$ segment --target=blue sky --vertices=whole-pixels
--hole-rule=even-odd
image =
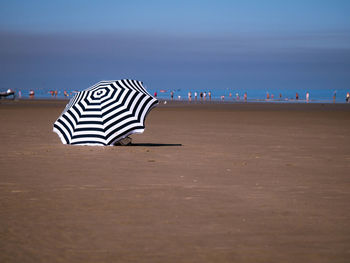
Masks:
[[[72,1],[65,0],[57,1],[0,1],[0,89],[4,89],[10,84],[16,88],[25,87],[44,89],[82,89],[102,79],[136,78],[145,82],[154,90],[165,89],[235,89],[239,90],[260,89],[265,91],[271,89],[350,89],[350,2],[337,0],[312,0],[218,1]]]
[[[12,0],[2,1],[0,5],[1,9],[0,23],[2,30],[14,30],[36,32],[91,32],[95,33],[106,32],[138,32],[181,35],[186,34],[230,34],[256,32],[273,32],[319,30],[349,30],[350,26],[349,18],[350,4],[348,0],[254,0],[214,0],[210,1],[206,0],[190,1],[192,0],[176,1],[133,0],[127,1],[106,0],[86,1],[82,0],[40,1],[30,0],[24,1]]]

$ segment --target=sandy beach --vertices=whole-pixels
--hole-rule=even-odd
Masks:
[[[247,103],[217,104],[162,103],[147,116],[145,134],[133,135],[133,146],[97,147],[63,145],[52,129],[53,123],[64,109],[67,101],[43,100],[0,100],[0,262],[254,262],[350,262],[350,256],[350,104],[293,104]]]

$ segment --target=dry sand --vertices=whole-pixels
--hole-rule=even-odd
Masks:
[[[128,147],[98,147],[62,145],[57,135],[52,132],[52,125],[64,108],[66,101],[2,101],[0,107],[0,262],[233,262],[350,262],[350,215],[349,211],[350,193],[350,105],[314,104],[235,104],[191,105],[185,103],[170,103],[161,105],[148,115],[145,134],[133,136],[135,145]]]

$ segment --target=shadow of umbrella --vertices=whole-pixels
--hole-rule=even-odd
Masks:
[[[152,143],[132,143],[129,145],[126,146],[135,146],[150,147],[157,147],[172,146],[182,146],[182,144],[168,144]]]

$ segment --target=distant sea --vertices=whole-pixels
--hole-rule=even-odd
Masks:
[[[350,87],[349,90],[334,90],[316,89],[304,90],[300,89],[290,90],[281,90],[273,89],[269,90],[253,89],[248,89],[242,90],[238,89],[234,90],[227,89],[223,90],[191,90],[174,90],[174,99],[179,100],[188,100],[188,92],[191,92],[192,100],[194,99],[195,92],[197,92],[197,100],[201,99],[200,98],[199,94],[204,91],[207,95],[207,101],[208,99],[208,92],[210,91],[212,95],[212,100],[222,101],[231,102],[229,101],[235,102],[244,101],[244,94],[247,93],[247,102],[291,102],[305,102],[307,91],[309,94],[309,102],[329,103],[333,103],[334,101],[333,97],[335,96],[335,103],[346,103],[346,93],[350,91]],[[163,91],[156,91],[159,98],[164,99],[170,99],[170,91],[165,90]],[[298,93],[298,100],[295,98]],[[153,96],[155,91],[154,90],[152,94]]]
[[[333,97],[335,94],[335,103],[346,103],[345,99],[347,92],[350,92],[350,86],[348,90],[342,89],[335,90],[327,89],[317,89],[313,88],[308,90],[295,88],[294,90],[290,89],[281,90],[275,89],[265,90],[267,89],[215,89],[211,90],[203,89],[178,89],[174,90],[168,89],[156,90],[148,87],[149,94],[154,95],[157,91],[157,98],[164,100],[170,100],[170,94],[172,90],[174,93],[174,100],[188,100],[188,92],[191,92],[193,101],[195,98],[195,92],[197,92],[197,100],[200,100],[200,93],[206,93],[208,98],[208,92],[210,91],[212,95],[212,100],[216,101],[235,102],[244,101],[244,93],[247,93],[247,102],[268,102],[301,103],[306,101],[306,93],[309,92],[309,101],[317,103],[333,103]],[[64,96],[64,90],[57,90],[57,96],[52,96],[50,90],[42,88],[43,89],[33,89],[35,93],[35,98],[40,99],[61,99],[65,98],[68,99],[72,97],[74,93],[81,90],[65,90],[69,94],[68,98]],[[29,89],[23,89],[21,92],[21,99],[29,98]],[[19,90],[15,90],[17,98],[19,95]],[[300,99],[296,100],[296,92],[299,96]],[[268,94],[269,94],[270,99],[266,99]]]

